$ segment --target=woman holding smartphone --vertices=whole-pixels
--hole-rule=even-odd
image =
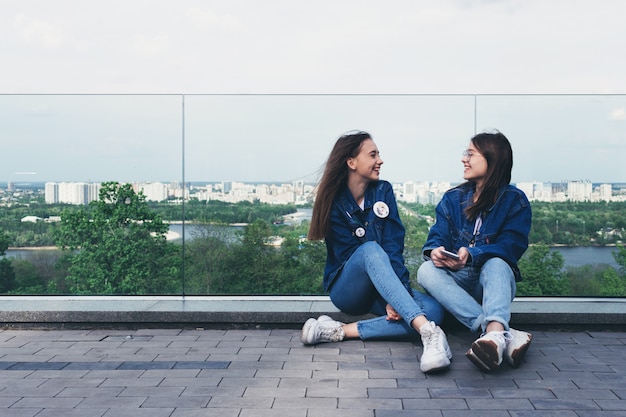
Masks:
[[[475,341],[465,355],[480,369],[487,372],[498,368],[505,357],[512,367],[519,366],[532,340],[532,334],[509,328],[511,303],[516,293],[516,284],[521,278],[517,263],[528,246],[528,236],[531,225],[531,207],[524,193],[510,184],[513,159],[511,146],[507,138],[500,132],[478,134],[472,138],[461,160],[464,167],[464,183],[446,192],[436,209],[436,222],[430,230],[423,252],[426,260],[418,269],[418,281],[423,288],[436,299],[463,324],[473,331],[482,331],[482,336]]]
[[[411,288],[408,271],[404,264],[403,254],[405,230],[400,218],[391,184],[380,179],[380,169],[383,163],[376,145],[368,133],[359,131],[345,133],[337,140],[327,161],[316,195],[308,238],[312,240],[326,239],[327,256],[323,283],[334,305],[345,313],[356,315],[372,313],[379,317],[346,324],[334,320],[327,316],[308,319],[302,330],[302,343],[307,344],[342,341],[351,337],[364,340],[405,338],[420,335],[424,347],[419,368],[425,373],[448,367],[452,355],[444,333],[437,324],[443,317],[443,307],[431,297]]]

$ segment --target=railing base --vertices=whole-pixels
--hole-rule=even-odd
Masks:
[[[205,328],[298,328],[310,317],[328,314],[340,321],[349,322],[364,318],[347,315],[338,311],[326,296],[104,296],[2,296],[0,300],[0,326],[7,328],[111,328],[115,327],[134,328],[164,327]],[[520,297],[513,301],[511,325],[523,327],[533,327],[537,326],[553,328],[574,327],[597,327],[609,328],[626,325],[626,299],[617,298]]]

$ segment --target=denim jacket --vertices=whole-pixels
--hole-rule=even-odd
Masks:
[[[481,214],[482,224],[475,235],[475,221],[468,220],[462,210],[471,203],[475,190],[474,184],[468,182],[447,191],[438,205],[436,211],[436,223],[431,227],[427,241],[422,249],[426,260],[432,249],[443,246],[448,250],[457,251],[462,247],[466,247],[470,254],[469,266],[480,268],[489,258],[498,257],[506,261],[511,267],[515,275],[516,281],[521,281],[521,277],[517,263],[528,247],[528,236],[531,226],[531,210],[530,205],[524,193],[510,184],[502,188],[494,205]]]
[[[395,198],[391,184],[386,181],[380,180],[369,184],[365,192],[364,201],[364,211],[359,207],[348,188],[344,187],[338,192],[334,199],[330,215],[330,228],[325,239],[327,250],[327,258],[324,275],[324,288],[328,291],[349,258],[360,245],[368,241],[376,241],[389,256],[394,271],[405,287],[412,294],[409,277],[409,272],[405,266],[403,257],[405,230],[399,216]],[[388,208],[388,216],[380,217],[375,214],[374,205],[378,202],[384,202]],[[362,231],[366,232],[359,238]]]

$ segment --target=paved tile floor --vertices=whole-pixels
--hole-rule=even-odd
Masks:
[[[406,342],[373,342],[351,341],[307,347],[300,343],[298,329],[213,330],[146,329],[142,330],[0,330],[0,416],[5,417],[92,417],[183,417],[206,416],[235,417],[325,417],[514,416],[556,416],[561,417],[626,416],[626,332],[534,331],[534,340],[524,364],[516,370],[505,365],[495,373],[483,374],[463,356],[474,336],[463,329],[454,329],[447,334],[455,357],[450,369],[443,373],[424,375],[419,370],[420,343]]]

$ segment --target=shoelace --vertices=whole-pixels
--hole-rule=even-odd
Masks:
[[[509,342],[513,340],[514,338],[512,334],[508,331],[504,331],[502,334],[504,340],[505,346],[509,344]]]
[[[332,328],[324,327],[320,326],[320,332],[323,337],[328,340],[335,342],[341,341],[345,337],[345,333],[342,327],[340,326]]]
[[[481,334],[481,338],[487,335],[491,335],[491,337],[496,338],[499,343],[505,346],[507,345],[510,340],[513,340],[513,336],[507,331],[497,332],[499,331],[492,331],[494,332],[484,333]]]
[[[431,346],[434,344],[436,349],[441,352],[441,345],[439,341],[440,336],[439,332],[435,331],[434,331],[427,333],[426,337],[428,340],[428,345]]]

